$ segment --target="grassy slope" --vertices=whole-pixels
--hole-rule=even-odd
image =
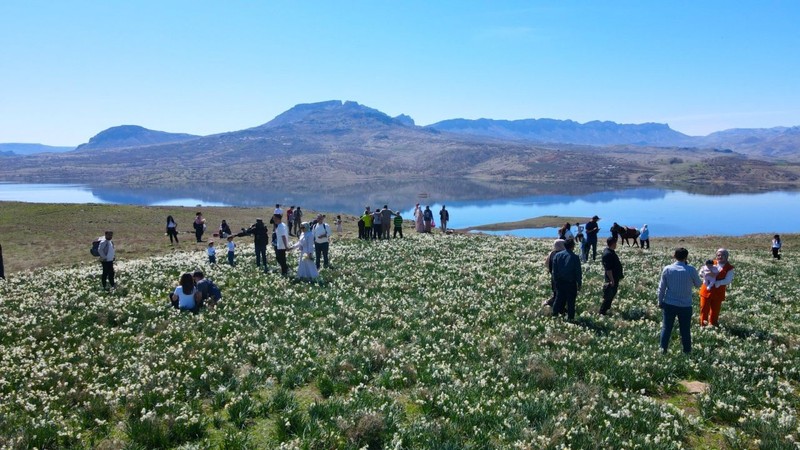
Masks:
[[[323,272],[324,286],[298,284],[256,271],[253,265],[206,267],[202,252],[182,252],[141,260],[125,259],[118,264],[120,289],[110,296],[98,289],[96,265],[19,274],[0,286],[0,445],[48,448],[82,445],[118,448],[132,441],[144,447],[173,446],[196,441],[203,447],[245,448],[243,440],[258,448],[309,444],[313,448],[380,448],[399,443],[405,448],[589,448],[675,448],[676,443],[695,448],[753,448],[790,448],[800,436],[798,384],[800,376],[799,264],[790,249],[797,246],[797,236],[788,237],[784,261],[772,262],[763,238],[656,240],[650,252],[627,248],[619,250],[627,274],[609,319],[590,314],[599,305],[602,279],[598,263],[588,265],[575,324],[550,319],[538,305],[550,292],[541,261],[549,249],[546,241],[503,237],[411,234],[407,240],[386,242],[341,241],[332,246],[333,271]],[[669,245],[686,245],[697,263],[723,244],[731,248],[738,275],[724,308],[720,330],[700,330],[694,325],[695,353],[688,359],[679,354],[676,335],[669,357],[656,354],[659,313],[653,302],[660,268],[669,261]],[[224,288],[224,303],[218,310],[194,316],[169,310],[163,299],[181,272],[201,266]],[[678,382],[684,380],[706,382],[710,390],[697,396],[687,395]],[[240,257],[252,262],[253,245],[242,245]]]
[[[0,202],[0,244],[2,248],[6,273],[46,267],[66,267],[95,260],[88,252],[91,241],[108,229],[114,230],[119,260],[161,255],[181,250],[205,250],[205,245],[195,243],[191,225],[197,209],[204,213],[209,230],[203,239],[213,239],[211,234],[225,218],[234,232],[253,223],[257,217],[268,218],[273,208],[204,207],[149,207],[126,205],[84,204],[40,204],[16,202]],[[761,250],[768,251],[771,237],[766,235],[750,236],[724,239],[724,245],[734,249]],[[165,234],[166,215],[173,215],[178,222],[181,242],[179,246],[171,246]],[[710,238],[696,237],[661,239],[654,235],[653,241],[673,245],[702,245]],[[569,219],[563,218],[539,218],[523,221],[525,226],[560,225]],[[342,214],[345,238],[357,236],[356,217]],[[784,238],[787,248],[796,248],[800,236],[787,234]],[[508,229],[502,224],[485,224],[481,229]],[[304,211],[304,220],[312,219],[314,212]],[[337,212],[326,212],[329,224]],[[243,238],[240,242],[251,242],[250,238]]]

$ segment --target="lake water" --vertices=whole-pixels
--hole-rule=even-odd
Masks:
[[[388,203],[391,209],[401,209],[405,218],[410,219],[414,203],[431,206],[436,220],[443,202],[450,212],[452,229],[500,222],[508,222],[548,215],[586,217],[598,215],[604,236],[613,222],[638,228],[647,223],[653,236],[722,235],[741,235],[753,233],[800,233],[796,214],[800,209],[800,191],[776,191],[746,194],[710,195],[658,188],[603,189],[599,187],[573,188],[571,193],[559,194],[567,189],[557,186],[495,186],[467,184],[461,186],[451,183],[440,186],[410,182],[393,184],[380,181],[361,185],[309,186],[305,189],[237,186],[163,187],[103,187],[75,184],[30,184],[0,183],[0,200],[45,203],[103,203],[169,206],[229,206],[266,207],[277,202],[286,205],[301,205],[304,209],[359,214],[365,205],[376,207]],[[518,230],[499,233],[530,237],[554,237],[556,228]]]

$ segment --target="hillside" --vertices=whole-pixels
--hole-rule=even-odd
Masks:
[[[75,150],[75,147],[55,146],[51,146],[39,144],[21,143],[2,143],[0,146],[0,153],[5,154],[8,156],[15,155],[30,155],[40,153],[61,153]]]
[[[608,318],[593,314],[600,302],[603,279],[599,263],[587,265],[574,322],[553,318],[539,304],[550,295],[549,278],[541,262],[551,244],[536,240],[479,236],[412,235],[390,242],[337,241],[330,247],[334,270],[323,271],[321,284],[305,284],[255,269],[252,243],[238,247],[238,266],[207,266],[203,250],[117,261],[118,289],[111,293],[100,290],[96,264],[18,274],[0,284],[0,304],[4,312],[0,327],[0,446],[12,448],[280,448],[599,448],[790,448],[800,439],[797,383],[800,377],[798,306],[800,268],[791,253],[777,265],[765,250],[731,252],[737,275],[723,306],[720,328],[702,330],[692,322],[693,352],[682,356],[676,330],[667,356],[657,352],[661,315],[654,299],[661,267],[670,262],[669,249],[656,244],[650,252],[623,248],[618,253],[627,273]],[[221,305],[196,315],[175,311],[165,303],[180,274],[201,267],[223,290]],[[719,241],[709,238],[688,245],[693,263],[713,253]]]
[[[130,126],[112,128],[99,134],[75,152],[24,157],[5,157],[0,172],[0,180],[34,182],[84,182],[138,185],[197,185],[196,181],[237,185],[269,184],[279,180],[313,180],[321,184],[362,182],[374,179],[459,179],[517,181],[532,183],[577,180],[603,184],[644,184],[695,181],[684,168],[720,156],[721,150],[658,146],[622,145],[602,147],[559,143],[540,143],[442,131],[428,127],[417,127],[408,116],[391,117],[377,110],[352,102],[330,101],[296,106],[267,123],[248,129],[202,137],[169,134]],[[728,149],[721,154],[737,158],[739,170],[730,182],[750,186],[760,183],[760,178],[742,178],[743,174],[769,172],[771,182],[792,185],[797,182],[800,166],[754,163]],[[655,135],[670,136],[676,133],[665,126],[646,124],[629,127],[631,133],[646,141]],[[613,134],[613,125],[597,122],[596,128],[601,135]],[[755,164],[758,170],[747,170]]]
[[[150,130],[140,126],[130,125],[123,125],[110,128],[99,133],[90,139],[88,143],[78,146],[76,150],[80,151],[123,148],[147,146],[187,141],[195,139],[199,137],[194,135],[179,133],[171,133],[160,131]]]

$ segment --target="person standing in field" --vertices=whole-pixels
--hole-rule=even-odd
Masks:
[[[729,254],[727,249],[721,248],[716,251],[716,258],[713,262],[718,271],[715,282],[711,285],[703,284],[700,290],[700,325],[705,326],[709,324],[717,327],[722,304],[725,299],[727,286],[731,283],[734,277],[734,267],[728,262]]]
[[[393,221],[394,225],[393,238],[397,238],[398,233],[402,239],[403,237],[403,231],[402,227],[403,223],[403,219],[399,210],[394,213]]]
[[[615,250],[617,246],[617,239],[610,237],[607,240],[607,247],[603,252],[601,259],[604,268],[605,278],[605,282],[603,288],[603,301],[599,310],[599,314],[606,315],[612,304],[618,290],[619,283],[624,277],[623,267]]]
[[[294,221],[293,217],[294,213],[294,205],[290,206],[286,213],[287,217],[287,226],[289,234],[289,236],[293,236],[294,235],[293,230],[293,225]]]
[[[646,244],[646,248],[649,249],[650,247],[649,233],[649,229],[647,224],[644,224],[640,231],[639,242],[640,240],[640,248],[644,249]]]
[[[195,231],[196,239],[198,243],[202,242],[202,237],[205,230],[205,220],[203,217],[201,212],[197,212],[193,225]]]
[[[377,207],[372,214],[372,231],[373,229],[372,238],[374,240],[381,239],[383,231],[382,224],[382,215],[380,210]]]
[[[391,219],[393,214],[389,208],[388,210],[388,205],[384,205],[383,209],[381,211],[382,234],[382,238],[388,240],[390,236],[390,230],[392,223]]]
[[[303,214],[300,206],[297,206],[294,212],[293,217],[293,223],[290,222],[289,225],[290,228],[294,227],[294,234],[297,235],[300,233],[300,229],[301,227]]]
[[[418,202],[415,206],[413,215],[415,220],[415,226],[417,233],[421,233],[425,231],[424,224],[423,212]]]
[[[274,214],[273,219],[273,224],[275,224],[274,241],[276,259],[281,268],[281,274],[284,276],[288,275],[288,267],[286,259],[286,253],[290,246],[289,245],[288,230],[286,225],[282,223],[282,214]]]
[[[368,205],[361,217],[364,223],[364,235],[363,239],[367,240],[371,239],[372,231],[372,214]]]
[[[302,223],[300,237],[299,241],[291,248],[300,250],[296,275],[300,280],[314,281],[318,276],[318,271],[314,262],[314,254],[315,249],[313,232],[308,223]]]
[[[314,245],[316,255],[316,268],[319,269],[323,259],[325,269],[330,268],[328,252],[329,250],[330,226],[324,221],[325,215],[319,214],[316,220],[316,225],[313,229]]]
[[[340,238],[343,232],[343,227],[341,215],[337,215],[335,221],[337,236],[337,238]]]
[[[172,216],[168,215],[166,222],[166,233],[169,237],[171,244],[175,243],[176,245],[179,241],[178,240],[177,224]]]
[[[553,259],[556,254],[560,252],[565,250],[565,241],[562,239],[556,239],[553,245],[553,249],[548,255],[545,260],[545,265],[547,268],[550,275],[551,284],[551,288],[552,294],[550,298],[542,303],[542,306],[553,306],[555,301],[556,295],[556,287],[555,280],[553,276]]]
[[[430,206],[426,205],[425,209],[423,212],[423,216],[424,226],[423,230],[426,234],[431,232],[433,218],[433,214],[431,210],[430,211]]]
[[[444,205],[443,204],[442,208],[439,213],[440,217],[440,227],[442,232],[445,233],[447,232],[447,224],[449,221],[449,211],[446,210],[446,206]]]
[[[553,269],[552,275],[556,286],[556,294],[552,314],[554,316],[563,315],[566,309],[567,316],[570,321],[574,320],[575,312],[575,305],[578,292],[581,288],[582,284],[582,273],[581,264],[578,256],[573,253],[575,244],[574,240],[569,240],[564,243],[565,249],[554,256],[552,265]]]
[[[207,252],[209,264],[216,264],[216,249],[214,245],[214,241],[209,240],[207,247]]]
[[[3,258],[2,253],[2,247],[0,244],[0,279],[5,279],[4,268]]]
[[[693,289],[702,285],[698,272],[694,267],[686,263],[689,252],[684,248],[676,248],[673,254],[674,263],[663,268],[658,289],[658,305],[662,310],[662,325],[660,341],[660,348],[662,353],[666,355],[676,316],[678,320],[683,352],[687,354],[691,352],[691,322]]]
[[[773,258],[779,260],[781,259],[781,255],[780,253],[782,245],[780,236],[776,234],[773,238],[772,242],[772,246],[771,246]]]
[[[235,251],[236,245],[233,240],[233,236],[227,236],[227,259],[230,266],[235,266]]]
[[[576,242],[580,244],[582,244],[584,240],[584,227],[579,224],[581,223],[576,223],[576,233],[577,231],[576,238]],[[583,248],[583,246],[580,247]]]
[[[267,264],[266,251],[269,239],[268,236],[268,231],[266,226],[261,218],[257,218],[255,223],[250,228],[248,232],[253,235],[254,241],[256,261],[257,267],[261,267],[262,263],[266,270]]]
[[[108,285],[111,289],[115,289],[115,271],[114,267],[115,255],[115,248],[112,241],[113,235],[113,231],[105,231],[103,239],[98,246],[99,259],[102,267],[101,282],[104,289],[108,289]]]
[[[585,228],[586,234],[586,239],[585,244],[582,248],[581,260],[584,262],[588,262],[588,257],[589,249],[591,246],[592,252],[592,258],[594,262],[596,259],[598,231],[599,233],[599,226],[597,222],[600,218],[595,214],[590,222],[588,222]]]

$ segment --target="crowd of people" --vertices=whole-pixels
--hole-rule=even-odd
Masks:
[[[227,263],[235,266],[236,247],[234,237],[252,236],[255,249],[255,264],[266,272],[277,272],[288,277],[287,251],[298,250],[296,278],[312,282],[318,278],[321,268],[330,269],[329,252],[332,231],[323,214],[308,222],[302,221],[303,213],[300,207],[290,207],[284,220],[284,211],[277,204],[269,221],[272,232],[262,218],[257,218],[251,226],[234,235],[226,221],[222,221],[215,235],[226,240]],[[693,291],[699,288],[699,326],[718,326],[720,314],[727,290],[734,278],[735,268],[729,261],[729,250],[722,248],[698,270],[687,262],[689,253],[686,248],[676,248],[673,253],[674,262],[664,267],[661,273],[657,294],[658,307],[662,310],[661,351],[666,354],[676,319],[684,353],[691,352],[691,324]],[[551,295],[542,305],[552,307],[552,316],[566,316],[571,322],[575,317],[577,296],[582,287],[583,273],[582,264],[589,264],[589,252],[596,262],[600,218],[596,215],[583,226],[576,222],[576,233],[572,233],[572,224],[566,223],[560,228],[552,250],[545,259],[545,265],[551,277]],[[220,289],[199,270],[182,274],[177,287],[170,295],[170,303],[179,310],[197,311],[204,306],[214,307],[221,298]],[[614,223],[601,256],[604,280],[598,314],[607,315],[619,290],[620,283],[624,278],[624,269],[616,252],[623,228]],[[394,212],[385,205],[374,210],[368,205],[358,221],[358,238],[369,240],[390,240],[390,229],[394,227],[393,238],[403,237],[403,218],[399,210]],[[106,231],[97,243],[97,255],[102,267],[101,282],[104,289],[114,290],[116,286],[114,269],[115,251],[112,231]],[[430,233],[436,226],[430,207],[416,204],[413,213],[415,230],[419,233]],[[177,221],[171,215],[166,218],[166,233],[172,245],[179,242]],[[649,229],[646,224],[635,234],[634,243],[643,249],[650,249]],[[196,241],[201,242],[206,229],[206,220],[198,210],[193,225]],[[448,233],[449,212],[442,206],[439,216],[441,232]],[[271,240],[278,270],[271,270],[268,265],[266,248]],[[773,257],[780,260],[781,237],[775,234],[771,245]],[[216,265],[216,247],[211,239],[207,244],[208,262]],[[338,234],[342,234],[342,218],[338,215],[334,222]],[[580,255],[575,254],[576,244],[580,244]],[[289,237],[298,237],[293,244]]]
[[[663,354],[667,352],[674,324],[677,318],[684,353],[691,353],[691,335],[690,331],[693,291],[699,287],[700,309],[699,326],[719,326],[719,316],[728,286],[733,281],[735,270],[728,260],[730,252],[724,248],[717,249],[714,259],[707,259],[700,271],[687,262],[689,251],[684,248],[677,248],[673,253],[674,263],[663,268],[658,287],[658,306],[662,311],[662,325],[660,347]],[[558,239],[553,243],[553,248],[544,261],[551,278],[552,296],[543,302],[543,306],[552,306],[552,316],[566,315],[571,322],[575,316],[575,302],[582,285],[581,263],[588,263],[588,253],[592,249],[592,261],[596,261],[596,246],[600,217],[594,216],[585,228],[577,224],[577,238],[570,232],[571,224],[567,223],[558,230]],[[614,222],[601,257],[604,279],[598,315],[607,315],[618,292],[620,282],[624,277],[624,271],[616,250],[624,228]],[[646,224],[636,233],[627,233],[631,236],[637,235],[641,249],[649,249],[649,230]],[[780,237],[775,235],[772,245],[774,258],[779,259]],[[574,252],[576,241],[581,242],[581,257],[577,256]]]

